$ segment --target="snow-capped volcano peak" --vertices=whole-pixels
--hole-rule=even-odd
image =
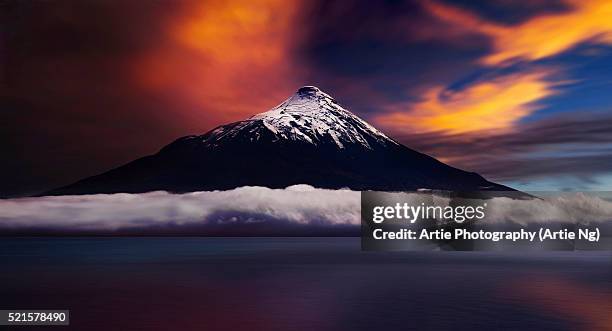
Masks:
[[[250,119],[258,119],[272,117],[281,117],[290,113],[295,115],[299,115],[318,112],[333,109],[334,105],[346,112],[346,110],[339,106],[335,100],[329,95],[314,86],[303,86],[296,91],[292,96],[279,105],[268,111],[255,115]]]
[[[482,190],[493,191],[504,191],[512,189],[488,181],[477,174],[456,169],[394,141],[340,105],[329,95],[314,86],[303,86],[277,107],[244,120],[220,126],[202,135],[185,136],[163,147],[158,153],[144,157],[107,172],[49,192],[54,195],[130,192],[146,192],[160,190],[175,192],[225,190],[245,186],[262,186],[272,188],[283,188],[298,184],[306,184],[321,188],[386,191],[405,191],[423,188],[469,192]]]
[[[372,149],[381,146],[395,145],[397,143],[363,120],[341,106],[329,95],[314,86],[303,86],[281,104],[268,111],[254,115],[247,120],[220,127],[205,136],[206,142],[214,146],[219,145],[226,139],[238,137],[247,138],[251,141],[258,141],[273,134],[273,142],[284,139],[303,142],[316,145],[334,145],[338,148],[343,149],[349,146],[357,146]]]

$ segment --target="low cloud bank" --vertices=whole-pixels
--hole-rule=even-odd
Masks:
[[[197,192],[181,194],[173,194],[161,191],[139,194],[108,194],[27,198],[0,200],[0,232],[19,232],[23,230],[50,230],[76,232],[119,232],[124,230],[145,231],[153,229],[159,232],[174,232],[177,228],[192,229],[198,234],[207,229],[222,234],[218,230],[223,228],[227,229],[235,225],[246,229],[265,228],[267,224],[275,228],[266,230],[272,232],[276,229],[293,232],[290,228],[308,232],[308,227],[320,229],[357,229],[360,222],[360,195],[357,191],[316,189],[306,185],[297,185],[282,189],[272,189],[261,187],[243,187],[226,191]]]
[[[497,223],[512,222],[524,225],[531,223],[584,223],[602,223],[612,221],[612,201],[591,194],[581,193],[559,193],[559,195],[551,196],[540,199],[520,200],[515,200],[507,198],[496,198],[488,203],[488,210],[486,220],[490,223]]]
[[[141,194],[110,194],[25,198],[0,200],[0,234],[28,233],[157,234],[251,235],[360,235],[360,193],[356,191],[318,189],[305,185],[297,185],[282,189],[272,189],[261,187],[244,187],[226,191],[198,192],[182,194],[173,194],[165,192],[153,192]],[[559,222],[602,222],[612,220],[612,202],[601,198],[582,194],[573,194],[541,199],[517,200],[506,198],[495,198],[488,201],[486,222],[511,222],[521,224]]]

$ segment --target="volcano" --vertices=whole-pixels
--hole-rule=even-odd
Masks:
[[[146,156],[109,171],[48,192],[47,195],[62,195],[127,192],[134,193],[162,190],[174,192],[225,190],[243,186],[262,186],[272,188],[283,188],[298,184],[308,184],[318,188],[389,191],[409,191],[423,189],[454,191],[513,191],[508,187],[488,181],[478,174],[457,169],[400,144],[343,107],[328,94],[313,86],[304,86],[277,107],[244,120],[220,126],[202,135],[185,136],[167,145],[154,155]]]

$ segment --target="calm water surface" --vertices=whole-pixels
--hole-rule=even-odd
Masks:
[[[359,238],[2,238],[0,242],[0,309],[71,309],[71,327],[55,327],[62,330],[269,330],[367,330],[378,329],[471,330],[475,329],[498,330],[534,329],[561,330],[612,330],[612,252],[553,252],[531,253],[455,252],[361,252]],[[37,328],[50,331],[53,327]]]

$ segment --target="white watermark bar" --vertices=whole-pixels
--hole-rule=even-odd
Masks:
[[[363,250],[529,250],[612,250],[612,192],[533,192],[529,194],[516,191],[494,192],[457,192],[421,190],[413,192],[378,192],[366,191],[361,193],[361,241]]]
[[[7,326],[20,326],[18,325],[27,326],[62,325],[69,325],[70,319],[70,315],[69,310],[0,310],[0,325]]]

